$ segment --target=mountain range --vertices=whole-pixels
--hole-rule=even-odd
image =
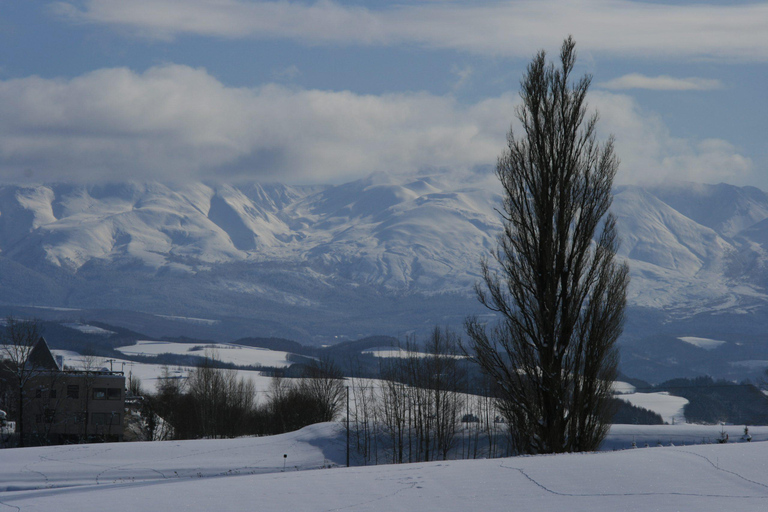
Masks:
[[[53,184],[0,186],[0,312],[49,318],[102,320],[153,335],[183,335],[222,340],[246,336],[279,336],[321,345],[376,334],[399,336],[422,335],[438,324],[460,327],[467,314],[487,315],[473,296],[481,258],[490,255],[501,226],[497,211],[501,192],[489,171],[461,177],[438,173],[410,178],[380,174],[341,185],[299,186],[254,183],[233,185],[187,183],[179,185],[128,182],[93,185]],[[632,278],[626,329],[621,341],[623,372],[651,380],[705,373],[732,378],[756,374],[768,364],[768,197],[757,188],[685,183],[615,187],[613,206],[622,240],[620,256],[629,262]]]

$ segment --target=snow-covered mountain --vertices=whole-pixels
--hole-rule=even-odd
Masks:
[[[480,173],[459,179],[444,174],[405,178],[377,175],[342,185],[301,187],[272,184],[235,185],[132,183],[84,186],[78,185],[0,186],[0,302],[9,305],[132,311],[164,318],[212,320],[188,323],[195,334],[222,339],[239,334],[284,336],[319,342],[374,333],[399,335],[441,324],[459,325],[467,314],[484,314],[475,301],[473,289],[481,257],[491,253],[500,224],[496,210],[500,199],[493,177]],[[677,184],[661,187],[617,187],[613,206],[623,241],[621,255],[629,260],[632,276],[630,299],[632,309],[626,329],[624,362],[652,360],[655,370],[664,358],[647,351],[664,337],[665,359],[684,357],[686,370],[704,352],[712,360],[713,354],[676,338],[695,336],[726,341],[717,351],[743,352],[743,347],[763,347],[768,361],[768,345],[758,338],[768,321],[768,196],[760,190],[723,185]]]
[[[498,225],[493,209],[495,202],[492,193],[473,187],[450,187],[429,177],[398,184],[373,178],[333,187],[290,187],[282,185],[210,186],[200,183],[173,188],[159,184],[124,184],[92,187],[63,185],[0,188],[0,248],[4,257],[32,269],[58,268],[77,275],[90,265],[145,271],[149,274],[168,272],[194,274],[210,270],[213,266],[237,263],[299,265],[318,279],[340,277],[393,290],[431,292],[464,291],[474,278],[478,250],[490,248]]]

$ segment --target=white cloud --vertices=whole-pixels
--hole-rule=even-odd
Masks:
[[[34,77],[0,82],[0,173],[7,178],[20,178],[30,168],[37,180],[91,180],[135,178],[164,180],[253,178],[320,182],[344,179],[378,171],[407,172],[430,167],[466,168],[482,163],[492,163],[503,141],[516,98],[513,94],[467,106],[460,105],[450,96],[435,96],[424,93],[389,94],[380,96],[289,88],[272,84],[257,88],[234,88],[225,86],[205,71],[176,64],[148,69],[142,75],[123,68],[99,70],[70,80],[50,80]]]
[[[315,44],[361,44],[365,45],[420,44],[430,47],[454,49],[482,54],[530,57],[539,48],[557,49],[566,34],[573,34],[581,50],[613,55],[659,58],[670,57],[732,59],[765,61],[768,57],[768,2],[737,5],[669,5],[626,0],[530,0],[483,2],[419,2],[409,5],[399,4],[379,10],[341,5],[328,0],[320,0],[313,4],[293,2],[260,2],[237,0],[86,0],[79,2],[70,0],[56,3],[56,12],[71,20],[130,28],[142,36],[169,39],[178,35],[191,34],[227,38],[283,38]]]
[[[229,181],[244,178],[298,182],[327,182],[351,179],[374,172],[409,173],[432,168],[468,169],[480,165],[492,165],[504,147],[506,135],[519,95],[511,93],[469,104],[460,104],[452,95],[438,96],[427,93],[361,95],[345,91],[306,90],[271,84],[256,88],[229,88],[203,70],[179,65],[166,65],[138,73],[123,68],[103,69],[68,80],[52,80],[35,77],[0,81],[0,176],[6,181],[23,181],[31,170],[35,181],[157,180],[161,181],[202,180]],[[644,112],[626,95],[598,91],[590,96],[591,103],[601,111],[600,129],[616,135],[618,153],[622,160],[620,182],[673,178],[701,181],[738,179],[751,171],[751,163],[726,141],[696,141],[673,137],[658,116]]]
[[[739,153],[738,149],[728,141],[717,139],[698,140],[675,137],[658,114],[643,111],[630,96],[598,91],[590,94],[589,102],[600,112],[599,130],[604,138],[610,132],[616,135],[616,152],[622,161],[616,182],[626,184],[641,184],[672,180],[714,183],[720,182],[743,183],[754,177],[753,161]]]
[[[604,88],[616,90],[639,89],[680,91],[703,90],[709,90],[719,89],[724,86],[720,80],[691,77],[685,78],[677,78],[665,75],[661,75],[656,77],[651,77],[636,73],[631,73],[596,85]]]

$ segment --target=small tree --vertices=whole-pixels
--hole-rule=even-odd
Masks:
[[[502,230],[494,256],[499,270],[493,270],[485,259],[481,266],[484,287],[475,287],[480,302],[500,317],[499,323],[489,331],[474,317],[465,323],[471,341],[467,352],[498,385],[499,403],[518,453],[544,453],[595,450],[606,434],[611,417],[611,384],[616,375],[617,355],[614,344],[622,331],[628,281],[628,267],[614,261],[618,243],[615,219],[608,213],[613,179],[618,167],[611,138],[601,146],[595,139],[596,114],[587,117],[585,98],[592,78],[588,75],[571,84],[571,74],[575,61],[575,44],[570,37],[562,43],[560,70],[547,63],[543,50],[533,59],[521,84],[522,104],[516,113],[522,125],[522,138],[510,130],[507,149],[498,160],[496,172],[503,187]]]
[[[300,389],[320,405],[321,416],[316,419],[321,422],[333,421],[342,410],[346,394],[346,390],[343,372],[333,361],[327,358],[322,358],[318,360],[313,360],[304,370],[300,385]]]
[[[190,425],[195,421],[192,405],[186,399],[187,378],[173,375],[168,367],[164,365],[161,375],[156,384],[156,394],[151,398],[153,410],[162,420],[163,429],[166,431],[161,434],[166,438],[183,439],[192,437]]]

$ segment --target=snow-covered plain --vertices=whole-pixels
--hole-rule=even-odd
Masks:
[[[126,377],[136,378],[140,380],[143,390],[154,393],[158,381],[166,370],[171,378],[187,378],[194,367],[175,365],[167,366],[159,364],[142,363],[125,359],[94,357],[93,364],[96,368],[111,368],[115,371],[123,371]],[[263,393],[268,391],[272,381],[271,377],[255,370],[236,370],[238,377],[248,379],[254,383],[258,400]],[[64,366],[83,369],[83,356],[75,352],[60,350],[52,350],[54,355],[63,356]]]
[[[636,392],[634,386],[624,382],[616,382],[614,386],[617,397],[632,404],[655,412],[661,415],[665,422],[671,424],[680,424],[685,423],[683,408],[689,402],[684,398],[675,396],[665,392],[645,393]],[[126,377],[139,378],[144,390],[151,392],[156,390],[157,383],[165,370],[172,378],[187,378],[194,367],[176,365],[168,366],[157,364],[135,362],[128,359],[94,357],[92,363],[97,368],[111,368],[117,371],[123,371]],[[238,376],[253,381],[257,394],[257,399],[261,400],[268,393],[273,379],[259,371],[247,370],[237,370]],[[158,348],[168,345],[179,345],[177,354],[190,353],[180,346],[193,344],[143,341],[138,345],[117,349],[129,355],[125,349],[141,350],[142,354],[151,355],[152,351],[146,347],[152,347],[156,350],[155,354],[170,352],[173,348]],[[260,364],[266,366],[278,366],[278,364],[268,364],[264,361],[277,362],[283,352],[243,347],[243,350],[255,349],[258,363],[235,363],[239,364]],[[53,350],[54,354],[62,357],[65,366],[82,369],[84,358],[76,352],[62,350]],[[379,357],[396,357],[405,355],[402,349],[394,348],[390,349],[372,349]],[[361,379],[369,386],[380,387],[381,383],[377,380]],[[352,408],[356,407],[352,398]],[[273,355],[266,354],[273,351]]]
[[[634,393],[623,394],[617,397],[624,400],[637,407],[640,407],[658,413],[666,423],[673,424],[685,423],[685,418],[683,408],[689,401],[682,397],[671,395],[667,392],[639,393]]]
[[[344,464],[344,432],[341,425],[325,423],[275,437],[65,446],[0,450],[0,509],[25,512],[50,511],[75,512],[161,510],[208,511],[325,511],[346,510],[380,512],[498,510],[553,511],[764,511],[768,505],[768,443],[760,442],[713,445],[652,447],[600,453],[362,467],[321,469]],[[689,432],[690,426],[665,428]],[[768,437],[763,431],[755,439]],[[621,431],[615,436],[633,435]]]
[[[164,341],[158,341],[140,340],[134,345],[119,347],[115,350],[129,356],[135,355],[154,356],[167,353],[180,355],[211,356],[223,362],[244,366],[288,367],[292,364],[287,358],[289,354],[287,352],[227,343],[180,343]]]

